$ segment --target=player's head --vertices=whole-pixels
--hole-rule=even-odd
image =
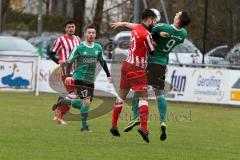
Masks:
[[[155,14],[153,10],[149,9],[147,9],[142,13],[142,17],[141,18],[143,23],[148,27],[153,27],[151,26],[155,25],[157,19],[157,15]]]
[[[95,40],[96,36],[96,29],[94,25],[89,25],[91,26],[87,26],[84,31],[84,33],[85,41],[89,42],[93,42]]]
[[[179,11],[181,12],[177,12],[174,18],[174,24],[180,27],[185,27],[189,25],[191,21],[189,14],[185,11]]]
[[[76,27],[75,22],[71,20],[70,20],[65,23],[64,27],[66,34],[71,35],[73,35],[75,33]]]

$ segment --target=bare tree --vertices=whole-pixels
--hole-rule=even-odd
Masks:
[[[102,21],[103,9],[104,4],[104,0],[97,0],[96,8],[95,10],[95,14],[93,20],[93,24],[95,25],[97,34],[98,36],[100,33],[100,29]]]
[[[42,1],[46,4],[46,13],[48,16],[49,12],[50,0],[46,0]]]
[[[51,0],[51,10],[50,8],[51,12],[50,14],[57,14],[57,10],[58,12],[57,8],[59,0]]]
[[[239,4],[239,1],[237,0],[232,0],[231,7],[232,5],[232,24],[233,22],[232,26],[233,30],[232,39],[233,43],[239,43],[240,41],[240,27],[239,29],[240,24],[240,20],[239,16],[240,10],[240,6],[235,4]]]
[[[3,0],[2,3],[2,14],[1,12],[2,18],[1,16],[2,20],[1,18],[0,20],[2,23],[1,24],[2,26],[0,28],[2,29],[5,23],[6,18],[8,10],[10,9],[10,0]]]
[[[62,7],[64,17],[65,16],[67,15],[67,0],[62,0],[62,5],[63,3]]]
[[[78,28],[76,33],[80,36],[82,36],[82,31],[84,26],[84,22],[85,8],[86,0],[74,0],[74,20],[76,21],[77,27]]]

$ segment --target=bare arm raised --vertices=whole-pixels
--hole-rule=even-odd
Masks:
[[[136,23],[124,22],[113,22],[115,23],[111,23],[111,27],[114,29],[116,29],[120,27],[125,27],[131,29],[133,29],[137,24]]]

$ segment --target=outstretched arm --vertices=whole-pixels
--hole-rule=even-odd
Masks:
[[[51,51],[49,54],[49,58],[55,62],[57,64],[59,64],[59,60],[60,59],[56,58],[56,52]]]
[[[125,27],[131,29],[133,29],[137,24],[136,23],[124,22],[113,22],[115,23],[111,23],[111,27],[114,29],[116,29],[120,27]]]

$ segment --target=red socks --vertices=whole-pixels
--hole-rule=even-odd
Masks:
[[[67,105],[61,105],[61,106],[57,108],[55,112],[55,116],[56,116],[60,118],[61,118],[69,111],[70,107]]]
[[[123,101],[117,101],[116,100],[115,105],[113,109],[112,116],[112,127],[117,127],[118,119],[122,109],[123,103]]]
[[[139,103],[139,114],[141,127],[145,130],[143,131],[148,131],[148,126],[147,126],[149,114],[149,111],[148,102],[144,100],[140,100]]]
[[[144,131],[148,131],[148,127],[147,123],[148,123],[149,112],[148,101],[144,100],[140,100],[139,103],[139,114],[141,127],[142,127]],[[116,100],[115,105],[113,109],[112,116],[112,127],[117,127],[118,119],[122,109],[123,103],[123,101],[117,101]]]

